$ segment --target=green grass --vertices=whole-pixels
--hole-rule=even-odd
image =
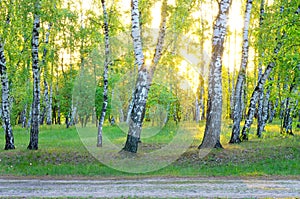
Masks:
[[[263,138],[259,139],[255,137],[255,128],[251,129],[250,141],[235,145],[231,145],[227,144],[230,137],[230,123],[224,123],[222,127],[221,141],[225,149],[221,150],[213,149],[206,157],[199,158],[197,146],[200,144],[204,129],[204,123],[202,123],[197,130],[197,135],[191,135],[187,133],[187,136],[194,136],[194,140],[189,149],[174,162],[168,166],[159,170],[146,173],[136,174],[127,173],[113,169],[104,165],[91,155],[82,142],[78,133],[74,127],[67,129],[63,126],[42,126],[39,137],[39,150],[35,151],[31,151],[26,149],[29,139],[29,132],[25,129],[18,127],[14,127],[14,132],[16,149],[8,151],[0,149],[0,176],[32,176],[85,177],[114,177],[159,176],[270,176],[300,176],[300,135],[299,130],[295,130],[295,136],[284,136],[279,133],[279,128],[278,124],[270,125],[266,128]],[[156,150],[166,145],[176,134],[177,127],[174,125],[170,125],[159,130],[152,135],[149,128],[149,136],[145,135],[140,145],[138,154],[141,154]],[[112,127],[104,126],[104,135],[121,148],[125,141],[127,135],[117,126]],[[0,134],[2,138],[0,144],[4,148],[4,136],[3,131]],[[92,131],[87,136],[96,137],[96,132]]]

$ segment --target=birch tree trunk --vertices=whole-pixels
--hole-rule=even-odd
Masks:
[[[291,108],[291,104],[289,96],[286,100],[286,105],[284,113],[283,124],[282,128],[281,129],[281,133],[285,133],[290,135],[294,135],[292,131],[292,123]]]
[[[142,128],[143,121],[145,113],[148,94],[154,73],[161,56],[164,43],[166,27],[167,7],[167,1],[165,0],[162,3],[160,28],[155,53],[150,66],[146,66],[144,63],[144,57],[142,49],[140,30],[139,17],[138,0],[132,0],[132,35],[134,46],[135,59],[136,63],[139,68],[138,74],[138,78],[136,83],[133,101],[133,107],[130,115],[129,128],[127,139],[125,145],[122,150],[127,152],[136,153],[138,148],[138,144]]]
[[[232,74],[231,89],[230,104],[231,109],[230,112],[230,117],[233,121],[234,104],[234,98],[235,94],[234,96],[235,90],[235,82],[234,84],[235,80],[235,69]]]
[[[281,133],[285,133],[290,135],[294,135],[292,129],[292,121],[293,119],[291,114],[292,112],[292,107],[291,98],[289,97],[287,97],[285,103],[286,101],[284,114],[283,121],[283,126],[281,128]],[[294,78],[289,90],[289,94],[291,95],[291,92],[292,94],[294,88],[296,85],[295,80],[296,82],[296,78]]]
[[[263,75],[262,76],[259,80],[252,94],[250,101],[249,108],[247,113],[247,117],[242,131],[242,139],[244,140],[248,140],[248,132],[253,122],[253,118],[255,113],[256,103],[258,102],[258,98],[261,91],[264,87],[265,83],[274,67],[275,67],[275,62],[277,58],[275,57],[274,56],[274,60],[268,64]],[[284,32],[281,37],[282,38],[276,38],[277,44],[274,50],[274,55],[277,55],[279,52],[282,46],[282,41],[286,36],[286,34]],[[281,7],[280,12],[283,12],[283,7]],[[298,12],[297,12],[294,14],[298,14]]]
[[[47,30],[46,35],[45,42],[44,40],[45,46],[43,51],[42,60],[42,66],[44,70],[44,95],[43,110],[41,114],[40,123],[42,125],[44,123],[45,117],[46,116],[46,123],[48,123],[48,119],[47,116],[49,115],[48,113],[50,100],[49,102],[49,88],[47,80],[48,75],[46,59],[47,54],[48,50],[47,51],[47,46],[49,42],[49,38],[50,32],[52,25],[50,22],[48,26],[48,32]],[[51,123],[51,118],[50,120],[50,125]]]
[[[130,1],[132,2],[132,9],[131,13],[132,21],[132,30],[131,34],[133,41],[134,48],[135,62],[135,66],[137,66],[139,72],[144,63],[144,57],[142,43],[142,35],[141,19],[141,13],[138,9],[137,12],[139,13],[135,13],[133,9],[133,3],[135,3],[136,2],[138,6],[138,1]],[[132,94],[132,98],[129,104],[127,112],[126,123],[129,124],[131,119],[131,114],[133,110],[134,103],[134,99],[135,91],[133,90]]]
[[[262,123],[263,106],[264,94],[264,89],[263,86],[259,92],[258,100],[257,111],[257,133],[256,133],[258,137],[261,137],[262,130],[261,129],[263,121]],[[259,70],[259,74],[258,78],[259,80],[262,76],[262,69],[260,66]]]
[[[251,13],[252,5],[252,0],[248,0],[246,6],[245,14],[244,19],[243,41],[242,54],[242,56],[240,68],[237,80],[234,95],[234,100],[233,121],[233,125],[231,138],[229,142],[230,143],[239,143],[241,142],[240,137],[240,123],[242,119],[242,97],[243,89],[245,82],[246,70],[248,62],[249,46],[248,36]]]
[[[32,36],[32,61],[33,83],[33,92],[32,113],[32,122],[30,132],[30,140],[29,144],[27,148],[31,150],[37,150],[38,148],[38,136],[39,132],[40,100],[40,74],[39,59],[38,55],[39,41],[40,18],[39,14],[40,6],[40,0],[35,1],[34,12],[34,18]]]
[[[252,94],[250,101],[250,103],[247,114],[247,118],[246,118],[244,126],[242,130],[242,140],[248,140],[248,132],[253,122],[253,118],[255,113],[256,105],[260,92],[264,86],[266,81],[274,67],[275,67],[275,61],[269,63],[264,73],[260,79],[259,80]],[[275,54],[278,54],[279,51],[282,45],[283,44],[279,41],[274,51],[275,51]]]
[[[52,123],[52,106],[53,94],[53,90],[52,85],[50,85],[50,89],[49,100],[47,106],[46,120],[46,124],[48,125],[51,125]]]
[[[195,102],[195,120],[198,124],[200,120],[200,106],[199,102],[198,97],[196,97]]]
[[[264,88],[263,88],[258,92],[260,92],[259,95],[257,109],[257,136],[260,137],[261,137],[263,122],[262,116],[263,112],[263,108],[264,100],[263,102],[264,96]],[[263,24],[264,16],[264,8],[265,0],[261,0],[260,11],[260,29],[262,25]],[[258,82],[262,75],[262,61],[260,61],[258,67]],[[264,56],[264,52],[262,50],[258,50],[260,51],[259,53],[262,58]],[[260,46],[262,42],[260,38],[259,40],[259,44]]]
[[[227,33],[227,25],[229,8],[232,0],[221,0],[219,3],[219,12],[217,17],[214,23],[212,45],[212,55],[210,63],[209,77],[208,100],[208,104],[206,118],[206,125],[203,139],[201,145],[197,148],[222,148],[220,141],[221,124],[222,114],[222,59],[224,48],[224,40]]]
[[[264,132],[266,124],[269,118],[269,101],[271,92],[270,88],[268,88],[265,94],[264,100],[263,103],[263,110],[262,115],[263,113],[262,118],[263,122],[262,127],[263,125],[262,129]]]
[[[275,116],[277,107],[279,102],[279,100],[277,97],[275,103],[276,104],[272,103],[268,106],[271,107],[269,109],[270,113],[268,114],[270,114],[268,123],[272,123]]]
[[[106,10],[105,1],[106,0],[101,0],[103,12],[104,20],[104,25],[105,45],[105,57],[104,66],[103,81],[104,85],[103,92],[103,102],[100,119],[99,120],[98,130],[97,143],[97,147],[102,147],[102,139],[103,125],[105,118],[108,102],[108,68],[110,64],[110,39],[109,34],[108,19],[108,15]]]
[[[22,124],[22,128],[25,128],[26,126],[26,121],[27,117],[26,119],[27,115],[26,117],[27,113],[27,105],[26,103],[22,112],[22,119],[21,120]]]
[[[2,115],[3,125],[5,136],[6,143],[5,144],[5,150],[15,149],[14,143],[14,139],[10,118],[10,98],[9,85],[8,78],[7,74],[6,61],[4,53],[4,42],[3,44],[0,37],[0,70],[2,89]]]
[[[4,52],[5,39],[0,37],[0,72],[2,88],[2,101],[1,105],[2,105],[1,109],[0,114],[2,118],[4,131],[5,135],[5,140],[6,140],[4,149],[7,150],[15,149],[13,132],[11,124],[10,116],[11,110],[10,96],[9,85],[9,81],[7,73],[6,60]],[[8,14],[6,20],[7,27],[10,23],[10,11],[8,11]],[[6,32],[2,33],[6,35]]]

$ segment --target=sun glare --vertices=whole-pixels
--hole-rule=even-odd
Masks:
[[[228,35],[226,39],[225,49],[223,59],[223,65],[228,68],[230,72],[236,71],[239,66],[241,54],[242,33],[243,25],[243,6],[242,1],[238,0],[233,0],[230,11],[229,15],[228,28]],[[193,18],[198,19],[202,16],[209,24],[213,24],[218,8],[216,3],[208,3],[201,5],[201,9],[196,9],[192,14]],[[122,14],[122,19],[125,25],[130,25],[131,21],[130,10],[131,2],[128,0],[123,0],[118,2],[117,6]],[[151,25],[150,23],[151,28],[157,29],[159,28],[161,13],[161,1],[157,1],[151,9],[151,14],[152,20]],[[209,56],[211,49],[211,39],[212,25],[209,30],[204,34],[206,34],[206,38],[204,42],[206,52]],[[82,9],[84,10],[93,9],[92,4],[92,0],[82,0]],[[175,0],[168,0],[168,4],[174,6],[176,5]],[[190,34],[189,36],[189,40],[195,40]],[[183,65],[179,67],[183,70],[187,70]],[[253,59],[253,52],[249,54],[252,55],[249,59]],[[253,64],[249,60],[249,65]],[[109,5],[112,2],[108,2]]]

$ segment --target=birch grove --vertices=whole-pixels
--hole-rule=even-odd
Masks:
[[[221,133],[225,134],[230,144],[239,143],[255,137],[265,139],[269,137],[270,125],[277,125],[280,133],[285,136],[299,133],[294,128],[299,125],[293,121],[295,117],[299,117],[299,26],[300,5],[295,1],[286,1],[246,0],[243,5],[232,0],[207,1],[181,0],[170,1],[164,0],[158,1],[132,0],[120,9],[124,2],[120,1],[96,0],[97,6],[88,6],[86,1],[75,0],[66,2],[33,0],[27,1],[0,1],[0,43],[1,109],[0,113],[5,149],[15,149],[14,125],[26,128],[30,131],[28,149],[38,150],[40,128],[49,129],[42,124],[55,125],[72,129],[76,126],[96,128],[93,143],[103,151],[105,144],[102,139],[114,126],[126,131],[126,136],[122,136],[122,151],[136,153],[141,145],[143,150],[148,143],[147,131],[148,127],[167,128],[173,125],[177,127],[191,121],[199,129],[205,126],[198,148],[222,148],[223,137]],[[141,140],[142,127],[146,129],[145,134]],[[155,42],[151,33],[158,33]],[[225,132],[222,127],[231,128]],[[239,24],[233,24],[240,19]],[[233,6],[230,13],[231,2]],[[250,127],[255,123],[255,128]]]

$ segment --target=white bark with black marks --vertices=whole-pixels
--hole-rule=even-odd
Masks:
[[[247,113],[247,117],[242,131],[242,140],[248,140],[248,133],[251,126],[253,122],[253,118],[255,113],[256,105],[257,104],[259,95],[261,91],[264,87],[265,83],[269,76],[275,66],[276,56],[273,61],[268,64],[263,75],[262,76],[259,80],[252,94],[250,101],[249,108]],[[274,49],[274,55],[277,55],[279,52],[283,44],[282,43],[282,42],[286,36],[286,35],[284,32],[281,37],[282,38],[276,38],[277,44],[275,48]],[[282,6],[280,10],[281,14],[284,10],[283,7]],[[298,12],[294,13],[297,14],[298,14]]]
[[[265,94],[263,105],[263,113],[262,111],[263,115],[262,117],[263,121],[263,129],[262,127],[263,131],[265,127],[269,117],[269,101],[271,92],[270,88],[268,88]]]
[[[239,143],[241,142],[240,137],[240,123],[242,119],[242,114],[243,110],[242,108],[243,102],[242,95],[245,82],[247,65],[248,64],[249,44],[249,27],[251,14],[252,6],[252,0],[248,0],[246,6],[244,21],[243,38],[242,55],[240,68],[237,80],[234,94],[234,98],[233,119],[233,125],[231,137],[229,143]]]
[[[201,144],[198,148],[211,148],[215,147],[218,148],[222,148],[220,141],[221,124],[222,116],[222,59],[224,48],[224,40],[227,33],[227,25],[229,8],[232,0],[221,0],[219,3],[219,12],[217,17],[214,23],[212,45],[212,55],[210,64],[209,77],[208,102],[207,112],[206,117],[206,125],[203,139]]]
[[[263,86],[259,92],[258,102],[257,109],[257,131],[256,135],[259,137],[261,137],[263,122],[262,115],[263,117],[263,108],[264,92],[264,88]],[[262,68],[259,68],[259,74],[258,78],[259,80],[262,76]]]
[[[30,132],[30,140],[29,144],[27,148],[31,150],[37,150],[38,148],[38,140],[39,128],[40,106],[40,70],[38,53],[39,45],[39,41],[40,19],[39,13],[40,5],[40,0],[36,0],[34,8],[35,9],[34,14],[33,28],[32,35],[32,62],[33,84],[33,92],[32,113],[32,122]]]
[[[131,3],[132,8],[131,13],[132,11],[131,16],[132,25],[131,34],[133,41],[134,50],[135,60],[135,64],[137,67],[139,71],[141,68],[144,64],[144,57],[142,43],[141,27],[140,18],[140,14],[141,14],[138,8],[139,1],[137,0],[132,0]],[[132,98],[128,107],[126,121],[126,122],[128,125],[130,121],[130,117],[134,104],[133,100],[134,96],[134,92],[133,90],[132,97]],[[133,9],[133,8],[137,8],[138,9]]]
[[[49,42],[50,31],[52,26],[52,23],[49,23],[47,32],[46,33],[45,42],[44,40],[45,46],[43,50],[42,61],[42,66],[44,70],[44,93],[43,110],[41,114],[40,121],[41,126],[44,122],[45,117],[46,115],[46,121],[47,125],[51,125],[51,112],[50,115],[50,119],[49,117],[49,113],[48,113],[50,105],[49,92],[49,88],[47,80],[48,76],[47,66],[46,59],[47,53],[48,51],[47,46]]]
[[[50,91],[49,100],[47,104],[47,110],[46,119],[46,123],[47,125],[51,125],[52,123],[52,107],[53,93],[53,89],[51,84],[50,86]]]
[[[271,62],[267,67],[264,73],[260,79],[259,80],[251,96],[250,103],[248,110],[247,115],[244,126],[242,130],[242,140],[248,140],[248,132],[253,122],[253,118],[255,113],[256,105],[260,94],[260,90],[264,87],[265,83],[271,72],[275,66],[275,62]],[[279,50],[281,46],[282,45],[278,45]]]
[[[2,101],[1,106],[2,104],[1,111],[1,115],[3,123],[2,125],[4,129],[5,136],[5,140],[6,140],[4,149],[7,150],[15,149],[13,132],[11,124],[10,116],[11,110],[10,92],[9,89],[9,81],[7,71],[5,54],[4,53],[4,49],[5,39],[0,37],[0,72],[2,88]],[[9,10],[6,21],[6,25],[10,25],[10,17]]]
[[[263,124],[262,113],[263,115],[263,105],[264,93],[264,89],[263,87],[260,91],[259,96],[257,108],[257,133],[256,133],[258,137],[261,137],[262,130]],[[264,0],[261,0],[260,11],[260,20],[259,27],[261,28],[263,23],[264,17]],[[258,82],[262,75],[262,61],[260,61],[258,67]],[[264,53],[261,49],[259,53],[262,56],[260,57],[264,57]],[[259,43],[261,46],[262,41],[263,40],[259,39]]]
[[[291,109],[292,109],[290,100],[292,100],[288,97],[286,100],[286,107],[284,112],[283,125],[281,129],[281,133],[289,134],[290,135],[294,135],[292,129],[292,121],[293,119],[291,115]]]
[[[142,46],[136,45],[134,46],[135,50],[135,55],[136,63],[142,63],[141,67],[138,72],[138,77],[135,88],[133,102],[133,107],[130,115],[129,128],[127,139],[125,145],[122,150],[129,152],[136,153],[138,148],[138,144],[142,128],[143,121],[145,113],[148,94],[154,73],[162,54],[162,50],[164,43],[166,28],[167,6],[166,0],[164,0],[162,4],[161,19],[159,34],[154,56],[152,62],[150,66],[145,66],[143,58]],[[135,29],[136,27],[136,22],[139,22],[139,17],[138,0],[132,0],[132,28]],[[138,38],[134,38],[134,34],[132,34],[134,40]],[[139,40],[141,38],[139,34]],[[140,30],[135,31],[139,32]]]
[[[108,69],[111,61],[110,60],[110,42],[109,31],[108,16],[104,0],[101,0],[103,12],[104,20],[104,31],[105,39],[104,37],[105,43],[105,59],[104,64],[103,83],[104,86],[103,91],[103,101],[101,113],[99,121],[98,130],[97,143],[97,147],[102,147],[102,141],[103,125],[105,118],[108,102]]]
[[[269,104],[269,114],[270,114],[268,123],[272,123],[275,116],[277,107],[279,102],[279,100],[277,97],[274,105],[274,103],[270,101]]]
[[[2,89],[2,118],[5,137],[6,142],[5,143],[5,150],[15,149],[13,132],[12,129],[10,118],[10,97],[9,84],[7,72],[6,61],[4,53],[4,42],[3,44],[0,37],[0,70]]]
[[[285,107],[283,125],[281,129],[281,133],[285,133],[291,135],[295,135],[293,134],[292,125],[293,118],[292,114],[293,110],[293,105],[291,97],[287,97],[286,99],[286,103]],[[296,85],[296,78],[295,76],[289,90],[289,95],[291,95]]]

